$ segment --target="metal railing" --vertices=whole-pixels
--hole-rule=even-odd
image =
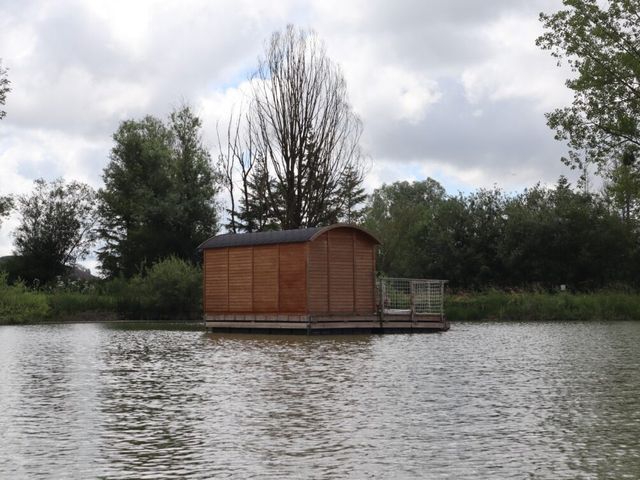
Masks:
[[[390,278],[382,277],[377,279],[377,303],[380,313],[384,315],[437,315],[442,317],[444,313],[444,290],[445,280]]]

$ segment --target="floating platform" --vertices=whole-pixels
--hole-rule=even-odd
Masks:
[[[243,315],[233,314],[205,315],[205,326],[208,331],[215,332],[272,333],[311,334],[382,333],[424,333],[444,331],[449,330],[449,323],[443,315],[414,315],[402,313],[362,316],[324,316],[302,315],[261,315],[251,314]]]

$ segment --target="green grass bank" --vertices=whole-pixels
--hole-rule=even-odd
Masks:
[[[449,321],[471,321],[490,320],[513,321],[550,321],[573,320],[640,320],[640,294],[624,292],[564,293],[516,293],[497,291],[454,295],[446,296],[445,311]]]

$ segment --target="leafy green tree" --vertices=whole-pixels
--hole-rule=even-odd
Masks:
[[[505,283],[514,286],[537,284],[546,287],[568,284],[573,288],[586,289],[605,286],[617,282],[635,282],[632,265],[635,261],[634,237],[619,217],[610,211],[603,199],[599,196],[573,190],[565,178],[561,177],[554,189],[544,188],[538,185],[509,200],[505,210],[508,220],[505,225],[504,238],[499,247],[506,269]]]
[[[155,262],[172,255],[188,260],[194,259],[196,246],[218,230],[217,206],[214,199],[218,191],[218,178],[201,138],[201,122],[188,107],[182,107],[171,114],[167,123],[150,116],[140,120],[128,120],[122,123],[114,135],[114,142],[109,163],[103,173],[104,187],[99,193],[101,222],[100,235],[104,245],[98,254],[103,270],[111,276],[121,274],[129,277]]]
[[[15,253],[19,258],[19,275],[29,281],[37,279],[44,284],[57,276],[63,274],[88,254],[96,239],[96,204],[95,192],[88,185],[73,181],[66,184],[61,178],[49,183],[42,179],[34,181],[35,187],[31,194],[19,196],[17,200],[17,207],[20,217],[20,223],[15,232]]]
[[[10,92],[10,82],[7,76],[7,69],[2,67],[2,63],[0,58],[0,106],[4,106],[5,104],[7,94]],[[6,116],[6,112],[0,108],[0,120]]]
[[[340,205],[338,217],[338,221],[349,223],[358,223],[362,221],[364,203],[368,197],[362,185],[363,179],[363,175],[362,170],[356,169],[349,165],[343,173],[339,181],[338,198],[336,203]]]
[[[373,192],[367,203],[363,223],[365,227],[378,234],[382,244],[378,251],[378,269],[388,275],[393,276],[401,276],[418,277],[423,274],[420,263],[416,261],[416,256],[423,252],[424,245],[420,241],[419,234],[426,226],[432,224],[435,212],[440,203],[445,200],[446,193],[443,187],[433,179],[429,179],[419,182],[396,182],[390,185],[384,185]]]
[[[555,130],[557,139],[567,141],[571,149],[569,157],[562,160],[572,167],[580,167],[584,161],[597,165],[599,173],[607,174],[615,159],[621,158],[627,150],[637,151],[640,146],[640,6],[636,0],[563,0],[564,9],[552,14],[540,14],[546,32],[537,39],[537,44],[560,60],[566,60],[575,75],[566,81],[566,86],[574,92],[571,106],[557,109],[547,115],[548,125]]]
[[[632,223],[632,220],[637,218],[640,205],[640,172],[633,153],[627,152],[623,157],[621,161],[617,162],[610,173],[608,181],[605,185],[605,192],[614,207],[620,214],[623,220],[628,224]]]

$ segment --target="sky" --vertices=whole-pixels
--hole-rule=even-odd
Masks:
[[[562,8],[561,0],[281,0],[277,1],[223,0],[0,0],[0,57],[12,84],[4,109],[8,114],[0,123],[0,195],[29,193],[35,178],[78,180],[100,188],[102,172],[108,161],[114,133],[121,121],[150,114],[165,118],[172,109],[187,102],[203,120],[204,140],[215,158],[217,150],[216,124],[225,124],[232,109],[242,101],[244,88],[270,35],[290,24],[315,30],[326,45],[328,55],[340,65],[347,83],[351,105],[364,123],[362,146],[371,162],[365,182],[368,191],[392,181],[435,178],[451,193],[498,185],[508,191],[519,191],[538,182],[553,183],[568,170],[560,161],[567,147],[554,140],[543,113],[570,103],[571,95],[563,84],[570,73],[535,45],[535,38],[543,31],[537,15]],[[12,253],[12,231],[18,220],[15,214],[0,226],[0,256]]]

